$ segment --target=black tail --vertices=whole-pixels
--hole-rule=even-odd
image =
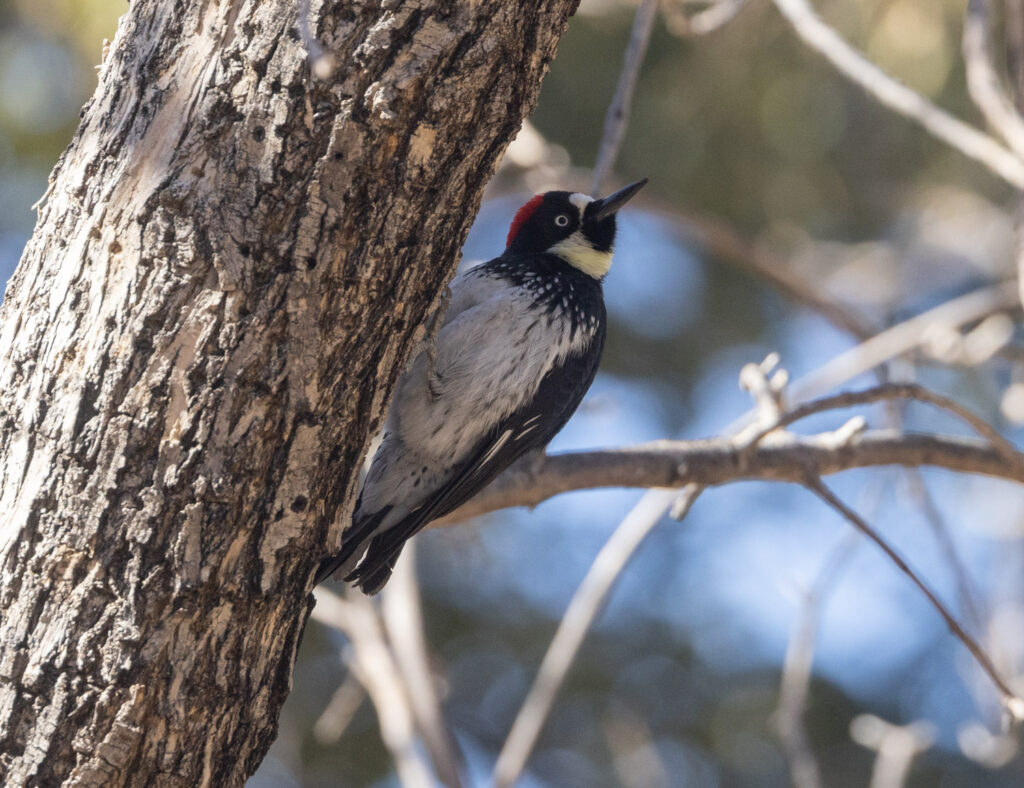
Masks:
[[[388,506],[364,519],[343,533],[343,544],[340,552],[322,563],[316,576],[316,584],[327,580],[340,569],[348,569],[343,581],[356,584],[366,595],[373,595],[379,592],[389,579],[405,542],[433,518],[431,507],[419,508],[383,532],[375,533],[392,507]],[[353,568],[350,562],[365,551],[364,555]]]
[[[345,578],[345,582],[354,583],[367,595],[371,596],[376,594],[380,591],[390,578],[397,561],[405,544],[405,540],[383,552],[376,543],[382,537],[376,537],[371,544],[363,560]]]
[[[346,582],[355,583],[368,595],[376,594],[387,582],[406,541],[431,521],[452,511],[475,494],[521,454],[541,443],[528,431],[512,436],[512,430],[496,428],[487,438],[478,443],[470,457],[453,472],[447,482],[401,520],[379,533],[374,533],[390,506],[364,520],[343,535],[342,553],[323,564],[317,578],[317,583],[331,575],[365,547],[365,555],[344,577]],[[533,440],[523,440],[528,433]]]
[[[388,506],[342,532],[342,547],[339,553],[323,561],[318,570],[315,581],[318,584],[328,579],[343,566],[361,549],[365,549],[367,541],[373,537],[373,533],[392,507]]]
[[[362,559],[344,578],[345,582],[354,583],[367,595],[373,595],[379,592],[389,579],[405,543],[433,518],[432,507],[423,507],[415,510],[393,526],[371,538]]]

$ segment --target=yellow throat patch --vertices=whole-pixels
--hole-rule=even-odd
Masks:
[[[579,230],[570,236],[551,247],[548,251],[561,257],[576,268],[593,277],[599,279],[605,276],[611,268],[613,251],[600,251],[594,248]]]

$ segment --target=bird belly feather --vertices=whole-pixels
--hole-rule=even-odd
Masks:
[[[571,322],[551,309],[539,308],[531,297],[505,291],[464,310],[444,325],[436,340],[434,380],[430,381],[427,354],[423,352],[400,380],[389,413],[385,436],[374,458],[364,484],[356,520],[393,505],[378,527],[381,532],[400,522],[431,496],[475,449],[482,437],[513,413],[531,401],[546,373],[563,362],[570,353],[582,353],[594,336],[586,330],[573,331]],[[520,352],[508,353],[509,342],[516,346]]]
[[[402,435],[405,448],[441,464],[454,464],[467,455],[482,435],[533,398],[545,373],[562,363],[570,353],[583,351],[592,338],[584,330],[573,332],[570,321],[550,310],[538,307],[525,293],[522,297],[496,296],[461,313],[441,330],[437,339],[434,375],[431,381],[426,354],[421,355],[400,383],[392,409],[397,431]]]

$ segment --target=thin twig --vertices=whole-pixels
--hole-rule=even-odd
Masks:
[[[976,601],[969,575],[951,535],[946,522],[919,468],[906,467],[902,469],[911,496],[916,502],[937,543],[952,571],[960,603],[960,608],[974,627],[975,631],[981,631],[983,620],[980,614],[980,607]],[[904,407],[908,404],[890,401],[884,405],[890,428],[904,430]]]
[[[815,645],[819,623],[826,600],[842,578],[864,540],[863,535],[851,528],[843,533],[839,542],[830,552],[822,564],[810,588],[803,598],[799,616],[788,645],[783,664],[778,706],[772,719],[789,766],[791,779],[796,788],[817,788],[822,785],[818,764],[810,744],[805,725],[804,718],[810,686]],[[866,495],[872,514],[878,507],[890,479],[883,476],[875,476],[872,481],[872,491]]]
[[[781,415],[776,422],[754,435],[751,440],[756,444],[769,433],[821,412],[852,407],[891,399],[907,399],[931,404],[957,416],[992,444],[993,448],[1011,462],[1018,453],[1016,447],[986,422],[952,399],[913,383],[886,383],[866,390],[845,392],[807,402]]]
[[[907,563],[905,559],[871,526],[832,492],[819,478],[812,475],[804,482],[805,486],[838,512],[856,528],[878,546],[887,556],[921,591],[940,615],[952,633],[967,649],[1000,692],[1004,706],[1015,720],[1024,719],[1024,700],[1019,698],[1000,675],[992,660],[972,636],[967,633],[934,592]]]
[[[1017,285],[1007,282],[991,287],[987,287],[950,300],[887,329],[834,358],[788,387],[787,396],[793,401],[798,403],[819,395],[861,374],[874,370],[883,384],[887,375],[881,366],[923,345],[935,331],[952,331],[964,325],[1015,305],[1017,300]],[[758,413],[756,408],[735,421],[722,432],[733,434],[743,429],[752,430]]]
[[[538,674],[516,718],[497,760],[492,781],[496,788],[510,788],[521,774],[568,670],[575,658],[586,634],[602,607],[623,568],[661,517],[651,515],[656,511],[664,513],[663,503],[653,501],[649,511],[634,509],[601,550],[572,599],[541,664]],[[693,484],[687,491],[691,507],[704,488]]]
[[[863,88],[883,105],[917,123],[928,132],[954,149],[984,165],[992,172],[1019,189],[1024,189],[1024,162],[994,138],[955,117],[887,74],[857,51],[817,16],[806,0],[773,0],[774,4],[787,19],[804,42],[825,57],[845,76]]]
[[[815,643],[822,604],[831,587],[837,582],[842,568],[855,553],[855,540],[860,540],[859,534],[849,532],[825,561],[813,585],[804,597],[800,614],[787,648],[783,664],[778,707],[773,717],[774,727],[777,732],[790,769],[791,780],[796,788],[818,788],[823,785],[819,767],[808,739],[803,718],[809,691]]]
[[[781,360],[778,354],[773,352],[768,355],[760,364],[748,363],[740,370],[739,383],[741,388],[749,393],[754,401],[757,414],[755,418],[756,424],[777,425],[784,411],[784,401],[785,389],[789,381],[788,372],[779,366]]]
[[[1020,158],[1024,159],[1024,120],[1003,85],[1000,77],[995,68],[990,37],[992,12],[990,0],[969,0],[965,20],[962,44],[969,94],[989,125],[1004,139],[1010,149]]]
[[[658,0],[643,0],[638,7],[615,93],[606,113],[602,138],[596,162],[592,173],[591,194],[595,197],[600,196],[602,185],[611,172],[618,154],[628,123],[632,101],[641,66],[657,14]]]
[[[984,617],[981,606],[978,601],[966,567],[952,538],[945,519],[918,468],[905,468],[904,472],[911,496],[916,500],[923,516],[931,530],[953,574],[961,609],[976,631],[982,631],[984,624]]]
[[[967,569],[952,538],[949,528],[919,468],[913,467],[903,467],[901,473],[908,486],[910,495],[920,510],[950,568],[956,585],[960,608],[976,632],[981,632],[983,625],[983,620]],[[904,408],[908,403],[889,401],[884,406],[889,428],[901,430],[905,429]]]
[[[807,701],[818,622],[818,599],[809,593],[802,606],[801,613],[787,648],[783,663],[779,704],[772,720],[789,767],[791,781],[795,788],[819,788],[823,785],[819,766],[809,741],[803,717]]]

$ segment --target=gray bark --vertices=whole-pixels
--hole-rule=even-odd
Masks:
[[[73,141],[54,172],[48,199],[0,310],[0,770],[5,786],[238,785],[254,771],[272,740],[310,603],[311,576],[320,556],[339,547],[341,526],[350,515],[357,470],[394,383],[456,264],[459,248],[498,158],[534,104],[538,85],[576,0],[443,2],[314,3],[312,29],[339,66],[329,80],[312,79],[298,34],[294,0],[135,0],[123,20]]]

